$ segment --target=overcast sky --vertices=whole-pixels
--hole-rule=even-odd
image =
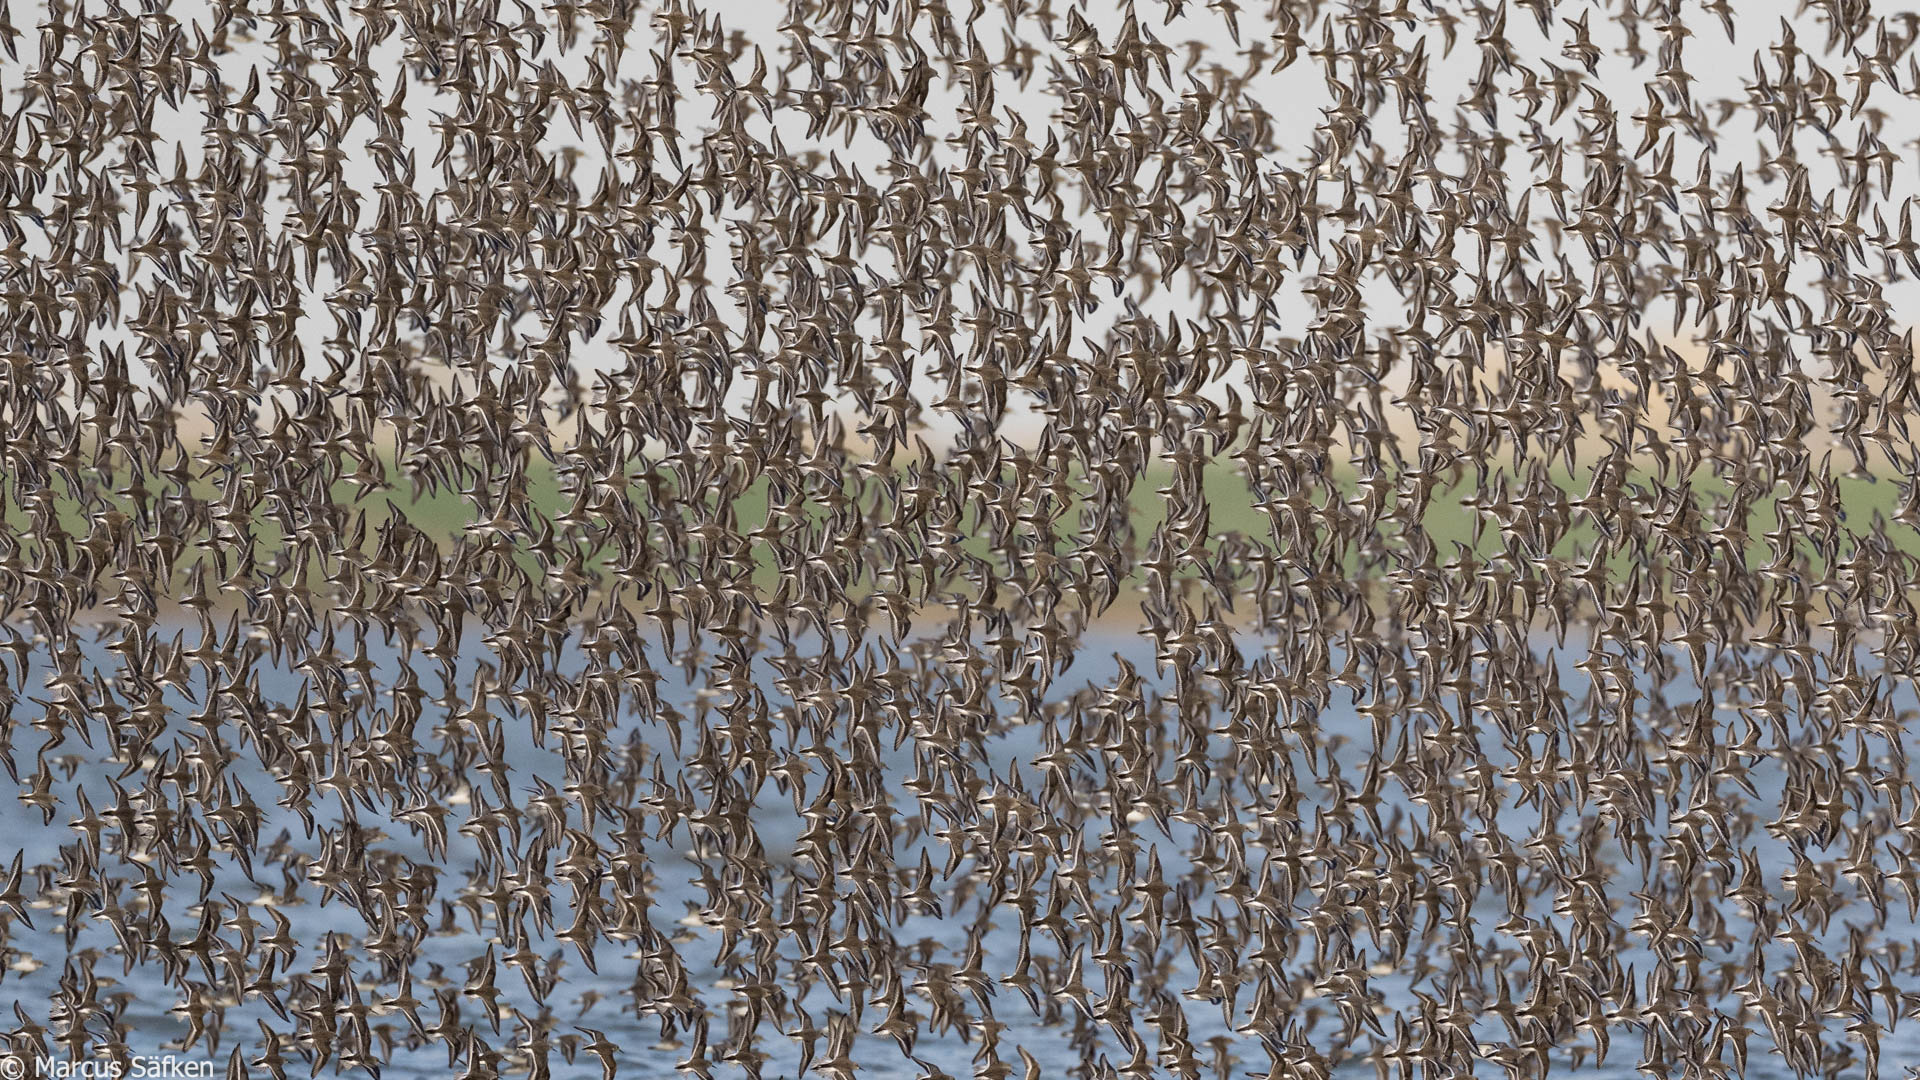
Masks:
[[[1685,54],[1696,100],[1745,99],[1744,85],[1754,78],[1753,56],[1782,39],[1784,19],[1797,29],[1799,45],[1840,76],[1857,64],[1826,53],[1827,30],[1820,12],[1791,4],[1741,1],[1733,40],[1697,0],[1687,0],[1682,11],[1691,33]],[[1575,37],[1568,21],[1586,13],[1593,43],[1603,51],[1592,83],[1611,100],[1623,141],[1631,149],[1640,135],[1632,116],[1643,108],[1654,61],[1635,68],[1621,52],[1626,38],[1611,16],[1617,4],[1562,2],[1543,33],[1530,7],[1511,6],[1507,15],[1507,34],[1524,63],[1576,66],[1561,50]],[[1245,46],[1270,39],[1276,26],[1263,2],[1237,11],[1239,45],[1235,45],[1225,8],[1188,2],[1170,22],[1166,5],[1150,1],[1135,8],[1146,29],[1183,55],[1193,41],[1202,61],[1240,71],[1249,64]],[[1257,77],[1258,94],[1282,138],[1268,165],[1304,168],[1312,133],[1332,98],[1318,63],[1304,54],[1290,69]],[[1025,42],[1041,52],[1041,73],[1021,87],[1012,71],[997,72],[996,87],[1003,115],[1025,119],[1030,139],[1039,144],[1060,102],[1046,91],[1044,56],[1060,54],[1060,42],[1046,40],[1032,14],[1010,23],[1003,7],[992,4],[971,27],[990,55],[999,56],[1009,41]],[[1394,25],[1404,48],[1424,34],[1433,60],[1429,88],[1437,116],[1448,117],[1479,66],[1475,16],[1463,13],[1451,51],[1436,24]],[[430,164],[439,139],[432,126],[437,112],[453,112],[455,96],[412,78],[407,98],[410,130],[420,151],[418,183],[424,195],[440,191],[441,172]],[[880,182],[888,151],[863,130],[846,139],[808,140],[803,117],[787,112],[772,124],[790,151],[814,144]],[[1888,205],[1896,208],[1920,177],[1913,141],[1920,134],[1911,99],[1884,86],[1876,88],[1872,104],[1888,113],[1887,142],[1904,154]],[[1744,162],[1756,207],[1774,196],[1754,175],[1767,154],[1750,114],[1741,114],[1719,135],[1712,162],[1720,174]],[[712,4],[704,10],[766,48],[777,68],[788,10],[781,4],[739,2]],[[192,168],[200,158],[203,102],[190,99],[156,114],[159,160],[172,161],[176,144]],[[12,19],[22,30],[20,64],[0,63],[0,82],[11,108],[18,108],[20,88],[39,57],[45,6],[14,1]],[[944,83],[943,69],[930,100],[937,162],[961,164],[945,137],[959,135],[958,88]],[[583,139],[562,119],[549,134],[550,149],[575,148],[582,187],[590,194],[605,157],[590,130]],[[640,17],[631,29],[624,63],[610,81],[647,78],[660,36],[650,17]],[[313,308],[300,327],[314,373],[324,371],[319,344],[333,330],[319,300],[334,286],[324,270],[312,287]],[[238,34],[222,69],[229,86],[245,86],[250,67],[266,68],[267,48]],[[1315,280],[1311,254],[1277,302],[1284,323],[1302,327],[1312,316],[1312,304],[1297,291]],[[370,126],[348,135],[348,181],[369,192],[380,179],[362,150]],[[576,348],[576,361],[589,368],[615,365],[619,357],[605,342],[620,323],[612,307],[598,339]],[[581,41],[564,55],[550,37],[548,52],[566,77],[584,80],[592,25],[583,18]],[[1837,177],[1821,149],[1828,137],[1809,130],[1795,140],[1802,157],[1829,190]],[[1392,285],[1378,278],[1367,289],[1375,328],[1388,329],[1401,309]],[[1140,305],[1154,315],[1199,316],[1200,306],[1191,296],[1163,292]],[[682,133],[697,139],[704,105],[690,71],[683,80]],[[710,275],[723,282],[730,256],[728,232],[723,223],[710,223]],[[191,29],[213,27],[211,5],[177,1],[164,8]],[[1110,39],[1126,13],[1122,4],[1096,3],[1080,8]],[[396,33],[376,52],[376,71],[402,73],[402,36]],[[1507,164],[1515,195],[1536,180],[1525,152],[1515,148]],[[1682,136],[1673,172],[1690,180],[1697,169],[1700,149]],[[1095,334],[1123,308],[1123,301],[1102,290],[1103,309],[1082,328]],[[1373,129],[1391,156],[1397,147],[1399,125],[1384,109]],[[1503,101],[1503,130],[1521,139],[1518,101]],[[1910,280],[1888,288],[1898,311],[1915,298]],[[1323,24],[1344,5],[1321,3],[1322,18],[1306,34],[1317,45]],[[1657,38],[1651,19],[1642,25],[1642,47],[1655,52]],[[1850,148],[1859,124],[1849,119],[1835,132]],[[949,0],[955,18],[966,19],[971,0]],[[1105,228],[1088,214],[1084,220],[1089,237],[1103,237]],[[1552,130],[1569,135],[1576,118],[1568,114]],[[1068,0],[1054,0],[1052,6],[1063,27]],[[376,200],[362,202],[363,222],[370,223]],[[658,258],[671,251],[672,237],[661,236]],[[725,316],[742,324],[715,290]],[[332,18],[326,5],[311,5],[322,18]],[[358,18],[342,3],[339,12],[351,22]],[[529,334],[537,328],[537,315],[527,315]],[[89,0],[85,10],[104,11],[98,0]],[[768,129],[756,115],[750,126]]]

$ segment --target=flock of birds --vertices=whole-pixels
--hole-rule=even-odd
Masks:
[[[1907,745],[1920,663],[1920,475],[1913,343],[1895,303],[1920,272],[1915,149],[1899,130],[1920,91],[1920,19],[1835,0],[1759,17],[1725,0],[1119,0],[794,0],[781,12],[677,0],[49,1],[0,14],[0,749],[12,785],[0,886],[0,988],[18,1061],[115,1065],[163,1047],[245,1077],[389,1072],[415,1052],[439,1075],[1079,1077],[1529,1077],[1606,1063],[1664,1077],[1882,1076],[1920,1017],[1920,800]]]

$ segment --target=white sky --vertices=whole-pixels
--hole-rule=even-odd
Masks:
[[[1693,35],[1685,45],[1695,100],[1746,99],[1744,84],[1753,78],[1753,56],[1781,39],[1783,18],[1797,28],[1799,44],[1838,76],[1856,66],[1853,60],[1825,55],[1826,30],[1819,11],[1796,11],[1796,4],[1740,2],[1735,41],[1729,41],[1718,20],[1688,0],[1683,15]],[[1609,14],[1613,4],[1561,2],[1545,35],[1528,7],[1509,7],[1506,30],[1519,56],[1533,67],[1543,60],[1574,67],[1561,49],[1574,35],[1565,21],[1588,11],[1593,41],[1605,51],[1592,83],[1613,102],[1623,143],[1631,150],[1640,140],[1633,115],[1642,109],[1653,59],[1636,70],[1619,51],[1625,39]],[[1332,98],[1317,62],[1304,53],[1290,70],[1257,78],[1259,98],[1276,123],[1280,147],[1262,166],[1303,168],[1311,135]],[[1045,40],[1031,14],[1010,25],[1004,7],[989,5],[971,27],[989,54],[998,57],[1007,39],[1024,41],[1041,52],[1040,73],[1022,89],[1009,71],[995,73],[1001,115],[1024,117],[1030,140],[1040,145],[1060,103],[1045,90],[1046,56],[1060,54],[1060,43]],[[1189,41],[1198,43],[1203,63],[1243,69],[1248,60],[1231,39],[1224,7],[1191,2],[1169,23],[1165,6],[1154,1],[1135,8],[1145,29],[1176,49],[1174,79],[1185,82],[1178,65]],[[1402,46],[1411,47],[1416,34],[1425,34],[1433,65],[1428,85],[1436,116],[1447,121],[1479,65],[1474,16],[1462,14],[1458,40],[1448,56],[1435,26],[1395,27]],[[871,180],[881,182],[888,151],[862,129],[848,139],[808,140],[804,118],[790,111],[777,115],[778,135],[789,149],[830,151]],[[1920,177],[1912,141],[1920,132],[1910,99],[1880,85],[1872,103],[1889,114],[1887,143],[1903,155],[1885,213],[1890,223]],[[439,138],[432,128],[436,111],[452,112],[455,97],[412,79],[407,98],[409,139],[419,150],[418,185],[426,196],[441,191],[443,177],[431,163]],[[1754,206],[1765,206],[1776,194],[1753,175],[1768,154],[1749,112],[1735,116],[1712,157],[1718,173],[1744,163]],[[734,1],[709,6],[705,12],[767,49],[770,64],[778,70],[784,5]],[[199,163],[204,118],[200,99],[187,99],[179,110],[159,106],[157,159],[171,163],[177,146],[192,169]],[[12,19],[22,30],[20,64],[0,62],[0,88],[10,110],[39,55],[45,6],[14,3]],[[961,133],[955,110],[961,93],[939,64],[930,102],[936,161],[958,166],[959,155],[946,140]],[[648,3],[636,18],[621,69],[611,73],[610,83],[649,77],[660,34],[650,18],[661,6]],[[363,148],[373,129],[365,120],[346,140],[348,182],[363,192],[362,225],[370,225],[377,201],[370,193],[381,178]],[[325,372],[320,344],[334,329],[321,299],[337,285],[323,267],[300,330],[312,373]],[[592,132],[578,139],[562,113],[547,140],[556,154],[569,145],[580,155],[576,173],[589,196],[605,158]],[[598,339],[575,347],[575,361],[589,370],[613,366],[618,356],[605,341],[618,331],[620,295],[608,309]],[[1296,291],[1313,283],[1312,255],[1290,277],[1290,293],[1276,298],[1284,323],[1303,326],[1312,316],[1312,303]],[[228,86],[245,86],[251,64],[265,77],[268,49],[263,42],[239,42],[221,68]],[[1819,152],[1826,138],[1809,130],[1796,139],[1802,160],[1815,170],[1817,199],[1838,179],[1833,163]],[[682,62],[680,127],[685,137],[695,139],[706,117],[690,64]],[[1376,330],[1391,327],[1402,308],[1392,286],[1376,278],[1366,292]],[[545,53],[568,79],[586,79],[589,32],[563,55],[550,36]],[[724,220],[710,223],[709,275],[722,284],[729,278],[730,236]],[[1268,40],[1274,29],[1262,3],[1250,3],[1236,15],[1242,44]],[[1194,298],[1163,291],[1140,304],[1149,315],[1199,315]],[[404,77],[402,34],[396,32],[376,51],[375,71]],[[164,9],[192,30],[213,26],[212,8],[204,3],[174,2]],[[1079,8],[1110,39],[1126,13],[1122,4],[1098,3]],[[1078,331],[1094,336],[1124,308],[1108,288],[1097,288],[1103,308]],[[1508,168],[1515,196],[1536,179],[1523,148],[1510,150]],[[1388,108],[1375,118],[1374,132],[1393,157],[1400,129]],[[1699,150],[1682,137],[1673,173],[1690,181],[1697,168]],[[1519,140],[1518,101],[1502,100],[1504,131]],[[1897,312],[1915,299],[1913,281],[1888,286]],[[672,266],[676,258],[671,234],[661,229],[653,255]],[[1340,4],[1322,3],[1323,18],[1305,31],[1311,49]],[[1651,18],[1642,25],[1643,48],[1655,53],[1658,40]],[[744,324],[717,288],[713,298],[733,326]],[[1856,138],[1857,122],[1843,120],[1837,133],[1849,148]],[[972,0],[951,0],[949,11],[964,25]],[[1082,219],[1089,238],[1104,237],[1105,226],[1089,214]],[[118,327],[97,334],[102,343],[129,340]],[[1553,130],[1570,136],[1575,118],[1571,109]],[[1577,156],[1569,155],[1567,182],[1579,187]],[[941,389],[922,378],[915,383],[925,401]],[[1050,4],[1064,29],[1068,0]],[[756,113],[749,130],[772,134]],[[327,5],[315,4],[308,9],[331,20]],[[503,18],[516,18],[511,0],[504,0]],[[1018,438],[1023,424],[1010,420],[1007,433]],[[528,314],[524,330],[537,331],[537,316]],[[1322,197],[1338,199],[1338,186],[1329,184]],[[28,223],[29,251],[40,234]],[[340,13],[351,23],[358,19],[343,3]],[[88,0],[85,10],[102,11],[99,0]],[[1544,200],[1535,199],[1534,215],[1545,213]],[[1172,106],[1179,94],[1159,89]],[[1650,313],[1653,322],[1665,325],[1664,313]]]

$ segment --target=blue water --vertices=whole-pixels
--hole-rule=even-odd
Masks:
[[[649,922],[668,940],[687,973],[688,989],[709,1016],[705,1058],[718,1059],[731,1047],[766,1055],[759,1071],[767,1077],[796,1077],[802,1067],[801,1043],[783,1033],[801,1028],[801,1009],[822,1031],[848,1025],[860,1031],[848,1054],[864,1077],[968,1076],[997,1058],[1021,1076],[1024,1049],[1049,1076],[1087,1071],[1094,1062],[1120,1067],[1133,1056],[1106,1026],[1082,1018],[1076,1004],[1043,995],[1037,1012],[1016,989],[999,983],[1020,950],[1017,912],[1007,903],[992,912],[981,965],[990,982],[995,1020],[1003,1026],[989,1050],[976,1029],[979,1008],[967,1000],[962,1022],[934,1024],[936,989],[959,963],[972,904],[939,916],[923,913],[895,919],[887,929],[906,955],[907,1007],[915,1018],[911,1053],[877,1027],[889,1012],[884,1002],[867,1001],[856,1022],[845,994],[830,985],[801,986],[782,976],[780,983],[789,998],[786,1020],[761,1023],[750,1040],[733,1037],[744,1027],[746,996],[723,977],[720,961],[724,933],[709,923],[713,897],[730,872],[712,837],[684,823],[665,836],[646,837],[646,866],[656,884]],[[1341,1001],[1326,986],[1314,987],[1315,943],[1311,929],[1295,920],[1312,907],[1319,874],[1310,872],[1290,911],[1294,1001],[1270,1004],[1267,1016],[1255,1016],[1253,986],[1242,986],[1232,1006],[1205,993],[1178,993],[1197,984],[1199,974],[1183,946],[1163,939],[1151,962],[1169,972],[1165,984],[1174,991],[1149,1002],[1135,983],[1133,1017],[1147,1060],[1164,1067],[1161,1053],[1184,1041],[1203,1075],[1257,1076],[1274,1067],[1269,1048],[1247,1026],[1258,1019],[1305,1035],[1338,1076],[1373,1076],[1375,1066],[1359,1059],[1376,1040],[1368,1033],[1349,1045],[1340,1036],[1344,1008],[1368,1015],[1390,1037],[1398,1020],[1414,1016],[1421,995],[1443,999],[1446,991],[1435,977],[1381,961],[1382,949],[1363,929],[1355,935],[1361,954],[1354,962],[1368,972],[1366,999]],[[54,1028],[61,971],[89,951],[97,953],[98,999],[107,1006],[89,1025],[96,1035],[117,1024],[131,1053],[169,1056],[186,1068],[224,1067],[237,1045],[247,1060],[258,1056],[261,1026],[284,1035],[295,1026],[259,999],[231,1000],[211,973],[196,966],[188,976],[225,1020],[191,1045],[177,990],[163,984],[158,960],[131,963],[114,932],[86,900],[70,907],[67,895],[55,888],[32,905],[33,929],[14,923],[7,928],[8,968],[0,977],[0,1008]],[[678,1024],[665,1023],[646,987],[640,960],[632,942],[598,941],[591,972],[572,945],[554,935],[572,921],[571,890],[548,865],[552,928],[527,944],[555,980],[542,1005],[519,972],[502,963],[497,974],[503,1008],[498,1035],[474,998],[461,999],[462,1014],[495,1051],[508,1055],[504,1069],[524,1068],[512,1050],[525,1025],[514,1015],[553,1017],[550,1063],[556,1075],[598,1075],[598,1063],[583,1052],[567,1067],[559,1040],[592,1028],[617,1045],[621,1077],[669,1077],[698,1050],[697,1038]],[[485,902],[470,910],[458,901],[481,850],[475,837],[459,828],[479,799],[497,805],[501,799],[481,772],[468,771],[474,792],[447,819],[447,851],[433,860],[422,833],[394,815],[397,807],[370,795],[348,811],[339,792],[315,792],[315,829],[280,804],[285,790],[231,716],[217,726],[223,745],[237,757],[227,773],[264,813],[263,846],[284,833],[284,846],[318,860],[326,838],[348,818],[386,833],[371,843],[397,869],[403,859],[440,866],[438,898],[454,902],[452,920],[422,943],[411,986],[428,1027],[439,1018],[433,990],[464,986],[469,964],[493,945],[497,958],[513,951],[517,944],[499,941]],[[355,957],[350,978],[364,1000],[373,1004],[395,993],[398,984],[359,949],[374,931],[344,900],[323,900],[317,887],[303,882],[290,905],[281,869],[255,857],[251,876],[240,862],[217,851],[210,895],[229,909],[243,904],[262,925],[261,938],[272,932],[272,910],[288,918],[300,947],[283,971],[309,972],[320,962],[330,933]],[[84,788],[97,811],[111,805],[113,781],[131,790],[145,780],[155,762],[116,765],[96,723],[92,747],[73,736],[54,751],[58,805],[51,823],[43,823],[38,811],[10,799],[0,810],[0,819],[28,866],[71,864],[81,835],[66,824],[78,815],[79,791]],[[715,700],[704,687],[707,671],[661,667],[659,715],[624,714],[604,741],[608,753],[639,755],[646,773],[684,780],[698,804],[713,779],[686,764],[696,752],[700,720]],[[1178,717],[1162,695],[1170,681],[1155,667],[1151,647],[1135,635],[1086,641],[1074,666],[1050,687],[1044,699],[1061,716],[1077,694],[1084,700],[1113,685],[1122,660],[1131,664],[1143,680],[1141,710],[1132,722],[1162,738],[1210,720]],[[1287,760],[1305,796],[1298,809],[1309,835],[1330,789],[1314,779],[1335,769],[1357,788],[1366,772],[1374,737],[1368,720],[1353,708],[1347,690],[1336,690],[1333,707],[1295,718],[1302,731],[1316,733],[1319,745],[1312,754],[1296,739]],[[1003,702],[1002,721],[960,752],[988,782],[986,795],[1012,784],[1034,793],[1046,777],[1032,762],[1045,751],[1049,722],[1026,716],[1012,702]],[[1220,809],[1208,815],[1159,823],[1150,815],[1134,814],[1142,870],[1150,849],[1171,884],[1195,870],[1184,854],[1208,828],[1226,824],[1221,772],[1233,758],[1226,734],[1215,731],[1189,752],[1209,762],[1215,774],[1203,803]],[[502,716],[500,728],[514,801],[523,807],[540,792],[562,789],[569,781],[560,737],[552,732],[537,741],[529,717]],[[758,790],[750,823],[773,868],[774,919],[796,865],[791,853],[802,825],[794,800],[769,779]],[[1601,1077],[1636,1075],[1644,1043],[1638,1028],[1623,1023],[1613,1028],[1611,1052],[1603,1068],[1592,1064],[1591,1037],[1583,1032],[1562,1043],[1553,1060],[1554,1071]],[[413,1038],[404,1019],[375,1011],[368,1021],[396,1042],[381,1075],[406,1078],[450,1075],[446,1046]],[[882,727],[888,736],[879,743],[887,793],[897,806],[912,807],[916,796],[904,785],[917,769],[915,735]],[[1479,946],[1512,950],[1514,981],[1526,979],[1522,936],[1497,929],[1507,914],[1494,888],[1482,888],[1474,932]],[[1407,841],[1426,826],[1426,813],[1391,779],[1380,787],[1377,836]],[[1624,859],[1610,839],[1597,848],[1612,866],[1603,888],[1608,900],[1623,906],[1614,919],[1625,927],[1638,911],[1643,869]],[[1739,842],[1759,856],[1776,909],[1790,900],[1780,876],[1795,866],[1792,850],[1756,827]],[[189,939],[198,923],[198,877],[175,869],[163,906],[176,941]],[[1728,922],[1724,942],[1710,943],[1702,967],[1747,961],[1749,927],[1731,900],[1716,905]],[[205,702],[204,685],[195,682],[193,700],[170,688],[168,725],[176,762],[200,727],[191,718]],[[1895,1023],[1882,1040],[1883,1075],[1898,1075],[1898,1066],[1920,1061],[1920,1022]],[[1509,1041],[1505,1024],[1487,1007],[1498,991],[1486,982],[1465,989],[1461,1004],[1482,1014],[1475,1034],[1489,1046]],[[263,658],[259,664],[262,694],[290,711],[297,706],[303,675]],[[1793,1076],[1758,1019],[1750,1017],[1752,1057],[1746,1076]],[[948,847],[939,837],[896,838],[892,857],[900,869],[917,867],[923,851],[936,869],[948,864]],[[1496,825],[1516,849],[1542,824],[1542,810],[1508,801]],[[398,669],[395,653],[375,642],[368,650],[374,665],[364,685],[386,706]],[[14,748],[25,781],[40,733],[24,726],[36,708],[24,695],[15,707]],[[1764,820],[1784,778],[1773,762],[1761,762],[1750,775],[1757,794],[1745,800]],[[1639,937],[1628,937],[1617,952],[1589,959],[1633,968],[1642,982],[1657,960]],[[1835,916],[1814,946],[1836,952],[1846,947],[1849,920],[1862,924],[1871,910],[1858,901]],[[1204,879],[1191,888],[1191,908],[1201,922],[1231,913],[1235,905]],[[1904,896],[1894,889],[1887,927],[1869,945],[1920,938],[1908,915]],[[1052,935],[1037,929],[1027,939],[1037,973],[1065,965]],[[1112,808],[1088,807],[1080,833],[1089,850],[1097,850],[1112,826]],[[773,710],[788,705],[775,668],[763,660],[751,675]],[[1847,1017],[1829,1018],[1822,1032],[1829,1062],[1845,1060]],[[1490,722],[1478,731],[1487,762],[1497,769],[1514,764]],[[128,880],[117,892],[120,904],[131,902],[141,869],[107,854],[107,873]],[[1593,805],[1562,807],[1553,821],[1562,838],[1574,836],[1582,819],[1601,812]],[[437,745],[434,725],[448,722],[445,709],[429,701],[415,735],[425,749]],[[1119,881],[1112,873],[1092,875],[1085,886],[1104,911],[1117,903],[1110,892]],[[1549,909],[1552,894],[1532,901],[1527,915],[1566,933],[1572,920]],[[791,971],[806,949],[798,934],[781,932],[778,952],[782,972]],[[464,709],[479,660],[469,659],[455,666],[454,695]],[[1586,680],[1571,667],[1580,655],[1570,651],[1555,655],[1565,685],[1577,698]],[[1685,707],[1696,692],[1668,685],[1648,708],[1671,710]],[[434,662],[416,658],[414,667],[429,698],[442,697]],[[1778,939],[1765,946],[1769,971],[1778,971],[1793,957],[1793,944]],[[1083,977],[1095,1003],[1108,991],[1105,976],[1090,960]],[[618,823],[602,813],[592,830],[597,843],[611,848]],[[776,753],[791,750],[783,724],[774,723],[765,734]],[[1177,775],[1172,752],[1157,756],[1157,778],[1171,784]],[[1737,1003],[1726,996],[1701,997],[1706,1010],[1737,1014]],[[1814,864],[1832,864],[1848,855],[1843,847],[1808,852]],[[290,1074],[306,1075],[317,1067],[289,1046]],[[114,657],[96,644],[87,655],[110,678]],[[1263,872],[1266,853],[1249,842],[1248,868]],[[1651,830],[1656,837],[1671,825],[1665,807],[1657,807]],[[1894,976],[1906,990],[1920,989],[1920,976],[1903,970]],[[715,1062],[715,1075],[747,1075],[738,1064]],[[948,889],[974,867],[963,858],[955,876],[935,891]],[[318,1071],[357,1070],[335,1058]],[[583,828],[577,805],[569,810],[568,827]],[[1884,848],[1877,862],[1887,870],[1898,869]],[[1732,710],[1722,708],[1719,720],[1726,738]],[[1497,1063],[1482,1061],[1482,1075],[1499,1075]],[[1248,655],[1258,657],[1258,641],[1240,642]],[[842,880],[833,884],[842,896],[858,885]],[[817,769],[808,780],[810,794],[823,782]],[[838,921],[825,932],[832,939],[847,929]],[[563,842],[548,861],[555,864],[568,850]],[[543,826],[527,818],[522,832],[533,833]],[[42,672],[29,671],[29,688],[42,680]],[[828,1054],[828,1040],[821,1040],[816,1062]],[[1857,1059],[1840,1073],[1860,1075]],[[35,896],[35,875],[29,873],[26,892]],[[1255,945],[1241,944],[1240,964]],[[430,921],[442,924],[437,900]],[[1525,986],[1514,986],[1513,997],[1523,998]],[[1553,651],[1549,643],[1539,643],[1543,656]],[[1242,805],[1235,816],[1250,817]]]

